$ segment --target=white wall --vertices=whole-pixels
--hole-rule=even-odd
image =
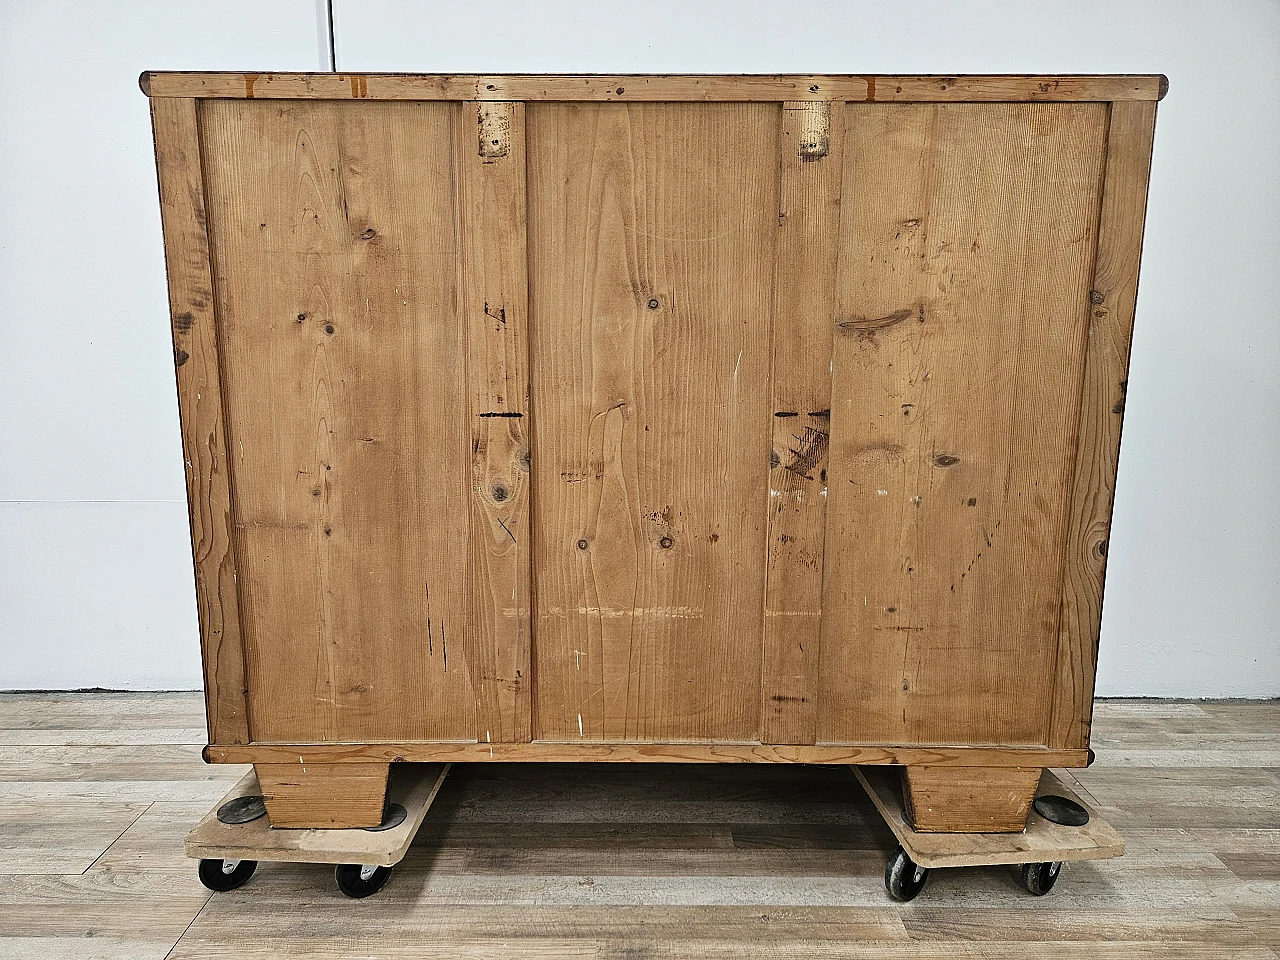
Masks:
[[[188,688],[200,686],[198,640],[155,174],[148,105],[136,82],[142,69],[210,68],[315,70],[320,66],[314,0],[181,0],[0,1],[0,688]]]
[[[1274,696],[1280,691],[1280,195],[1275,163],[1280,154],[1280,5],[1271,0],[1207,4],[1148,0],[872,3],[667,0],[637,4],[488,1],[482,5],[381,0],[334,0],[340,69],[441,72],[1164,72],[1172,85],[1160,111],[1100,658],[1101,695]],[[0,7],[0,396],[0,687],[196,686],[199,676],[155,190],[144,101],[132,81],[141,68],[313,69],[321,61],[311,2],[116,3]]]

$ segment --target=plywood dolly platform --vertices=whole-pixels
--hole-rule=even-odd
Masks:
[[[185,838],[186,856],[200,859],[199,874],[202,884],[214,891],[229,891],[244,885],[256,870],[258,861],[336,864],[335,875],[338,889],[349,897],[362,898],[377,892],[387,883],[393,867],[403,859],[451,765],[438,763],[395,763],[392,768],[383,824],[372,828],[336,829],[274,829],[269,823],[256,774],[251,770]]]
[[[1022,885],[1033,895],[1045,895],[1054,884],[1065,861],[1114,858],[1124,853],[1124,841],[1090,804],[1086,803],[1049,769],[1043,771],[1025,830],[1019,833],[943,833],[917,832],[910,824],[903,799],[900,770],[888,766],[854,768],[855,773],[900,844],[886,866],[885,885],[892,898],[905,902],[913,899],[922,891],[931,869],[946,867],[1020,865]]]

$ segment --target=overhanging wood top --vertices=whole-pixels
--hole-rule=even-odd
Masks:
[[[838,75],[455,75],[318,73],[144,72],[138,78],[142,91],[150,97],[186,98],[553,101],[718,102],[844,101],[857,102],[991,102],[1160,100],[1169,88],[1164,75],[980,75],[958,76]]]

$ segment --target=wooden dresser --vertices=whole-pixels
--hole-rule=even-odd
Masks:
[[[1167,86],[1161,76],[483,76],[144,73],[153,114],[208,708],[209,761],[254,763],[275,826],[360,826],[378,823],[392,761],[742,761],[905,765],[910,810],[918,830],[1021,830],[1041,768],[1086,764],[1102,594],[1156,107]]]

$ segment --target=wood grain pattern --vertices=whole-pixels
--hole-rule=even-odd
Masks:
[[[526,424],[529,408],[524,104],[514,103],[462,103],[454,115],[454,154],[457,170],[460,283],[459,293],[467,336],[467,378],[471,450],[471,523],[468,582],[473,679],[478,703],[475,737],[490,743],[530,740],[530,450]]]
[[[462,330],[455,301],[457,267],[449,104],[248,103],[223,100],[202,104],[224,380],[237,498],[237,535],[253,736],[257,740],[368,738],[474,739],[476,724],[476,661],[465,575],[470,458]]]
[[[209,742],[249,743],[244,656],[233,529],[234,513],[221,378],[196,100],[176,99],[151,102],[174,351],[205,684]]]
[[[295,761],[291,763],[255,763],[254,771],[267,809],[267,818],[273,828],[308,829],[358,828],[378,826],[383,818],[390,763],[372,763],[308,764]]]
[[[1060,575],[1085,336],[1083,305],[1089,296],[1107,107],[1094,104],[846,105],[845,179],[843,217],[834,359],[819,741],[866,743],[952,742],[1011,745],[1044,743],[1056,663]]]
[[[954,746],[853,746],[841,744],[791,745],[722,742],[716,743],[602,742],[576,739],[572,741],[536,741],[527,744],[475,743],[372,743],[356,744],[258,743],[242,746],[211,745],[205,749],[205,758],[214,763],[307,762],[375,762],[401,760],[416,762],[490,761],[564,762],[689,763],[916,764],[935,766],[1037,766],[1082,767],[1088,763],[1088,751]]]
[[[759,690],[768,437],[767,354],[777,169],[777,109],[755,104],[625,105],[536,104],[528,106],[531,353],[533,391],[534,539],[537,674],[535,739],[757,739],[759,732]]]
[[[907,765],[903,769],[904,811],[911,827],[919,833],[1015,833],[1023,830],[1042,772],[1039,768],[1007,767],[969,767],[963,768]]]
[[[762,739],[768,743],[802,744],[815,742],[819,684],[818,677],[831,395],[831,363],[843,161],[843,110],[830,104],[792,101],[782,104],[779,146],[779,206],[774,273],[771,367],[773,432],[770,476],[762,690]]]
[[[1088,332],[1070,501],[1053,712],[1046,743],[1063,747],[1088,746],[1108,541],[1122,426],[1156,112],[1155,105],[1118,103],[1111,105],[1096,259],[1088,306]]]
[[[367,99],[537,101],[648,101],[652,102],[731,101],[779,102],[791,100],[844,101],[1086,101],[1159,100],[1167,90],[1167,79],[1160,75],[986,75],[955,76],[836,75],[466,75],[286,73],[190,73],[146,71],[139,77],[142,90],[150,97]]]

